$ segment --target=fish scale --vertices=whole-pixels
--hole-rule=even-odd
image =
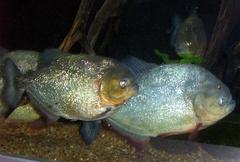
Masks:
[[[35,75],[33,80],[29,80],[29,78],[25,78],[22,82],[25,84],[29,81],[35,84],[27,84],[27,88],[31,94],[33,94],[39,98],[43,101],[47,101],[42,104],[48,104],[52,105],[58,101],[59,106],[55,107],[53,106],[47,109],[54,114],[67,118],[74,119],[80,119],[81,109],[74,109],[80,105],[81,105],[85,116],[90,117],[96,113],[90,112],[87,108],[93,106],[90,104],[94,103],[99,102],[99,97],[96,93],[96,90],[88,83],[92,82],[93,78],[87,74],[83,75],[82,74],[85,69],[73,66],[77,63],[73,59],[61,62],[61,60],[57,61],[61,63],[57,66],[52,67],[54,68],[47,69],[47,72],[42,73],[42,75],[38,75],[35,79]],[[86,71],[90,71],[89,73],[93,74],[90,66],[86,66]],[[67,112],[74,112],[73,111],[77,114],[70,114],[73,116],[69,116]],[[58,69],[61,67],[68,70]],[[61,96],[61,100],[59,100],[59,96]],[[98,73],[95,70],[94,73]],[[61,109],[61,111],[58,110]]]
[[[7,59],[5,62],[4,68],[6,75],[4,76],[7,84],[5,85],[6,89],[3,95],[6,103],[11,109],[15,109],[18,105],[25,91],[25,93],[30,101],[38,111],[50,118],[50,121],[56,120],[60,117],[73,120],[95,120],[104,118],[115,112],[118,107],[137,93],[138,87],[136,84],[135,77],[130,70],[114,60],[109,58],[97,56],[91,56],[82,54],[78,55],[67,54],[61,55],[51,62],[49,62],[48,66],[42,67],[31,73],[19,76],[17,67],[11,59]],[[122,88],[120,82],[126,82]]]
[[[229,89],[219,80],[209,72],[200,66],[189,64],[166,64],[168,65],[155,66],[151,69],[138,75],[139,92],[138,95],[132,98],[115,113],[107,119],[107,122],[116,129],[128,136],[141,137],[155,137],[162,134],[180,134],[190,132],[196,128],[199,123],[203,124],[204,128],[212,124],[213,124],[227,115],[234,109],[235,103],[232,99]],[[134,66],[145,66],[141,60],[137,65],[138,60],[135,60]],[[223,96],[226,102],[222,107],[219,102]],[[217,116],[214,112],[218,112]],[[131,68],[136,70],[136,67]],[[217,88],[219,86],[222,88]],[[209,115],[204,115],[205,113]]]

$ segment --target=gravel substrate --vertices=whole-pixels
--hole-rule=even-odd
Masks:
[[[164,161],[181,162],[200,162],[205,161],[209,162],[230,161],[235,161],[228,159],[220,159],[215,157],[215,154],[210,153],[197,144],[190,144],[186,142],[175,142],[173,141],[156,139],[150,143],[142,150],[138,151],[127,143],[127,141],[114,132],[109,130],[103,129],[95,142],[90,145],[85,145],[79,134],[79,127],[77,123],[59,123],[55,125],[39,129],[32,129],[23,125],[13,127],[1,120],[0,123],[0,152],[3,154],[13,155],[44,159],[52,161],[72,162],[85,161],[97,161],[108,162],[117,161],[121,162],[128,161],[137,161],[135,162],[143,161],[160,162]]]

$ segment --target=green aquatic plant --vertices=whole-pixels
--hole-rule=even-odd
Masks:
[[[168,54],[167,53],[163,53],[161,52],[157,49],[154,50],[154,51],[156,55],[162,59],[164,63],[168,64],[173,63],[179,63],[179,60],[172,60],[170,59]]]
[[[162,59],[165,64],[175,63],[188,64],[188,63],[195,64],[201,64],[204,60],[205,59],[201,56],[190,53],[187,53],[179,55],[180,59],[178,60],[172,60],[169,58],[169,54],[160,52],[158,49],[155,49],[154,51],[156,55]]]

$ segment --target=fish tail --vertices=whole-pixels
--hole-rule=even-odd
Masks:
[[[20,70],[18,68],[14,62],[11,59],[7,58],[4,62],[3,68],[2,71],[3,72],[4,88],[2,94],[3,99],[6,104],[10,109],[8,113],[6,114],[8,115],[17,107],[21,100],[24,92],[24,90],[20,89],[17,88],[17,84],[16,77],[19,77],[21,74]]]

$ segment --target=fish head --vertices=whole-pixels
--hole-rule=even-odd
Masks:
[[[215,123],[229,114],[234,110],[235,106],[235,102],[232,98],[230,91],[227,86],[222,83],[221,81],[216,81],[216,79],[213,83],[209,83],[201,88],[201,89],[196,95],[194,101],[194,111],[196,112],[196,116],[200,119],[200,121],[205,127],[211,125]]]
[[[183,41],[177,44],[175,50],[178,55],[181,55],[187,53],[191,53],[191,49],[190,49],[192,45],[192,42],[188,41]]]
[[[138,84],[137,84],[135,75],[126,67],[121,65],[117,66],[115,66],[108,69],[107,70],[103,76],[102,79],[100,87],[100,92],[99,90],[101,100],[108,105],[112,105],[117,106],[124,104],[127,100],[133,96],[137,95],[138,91]]]

